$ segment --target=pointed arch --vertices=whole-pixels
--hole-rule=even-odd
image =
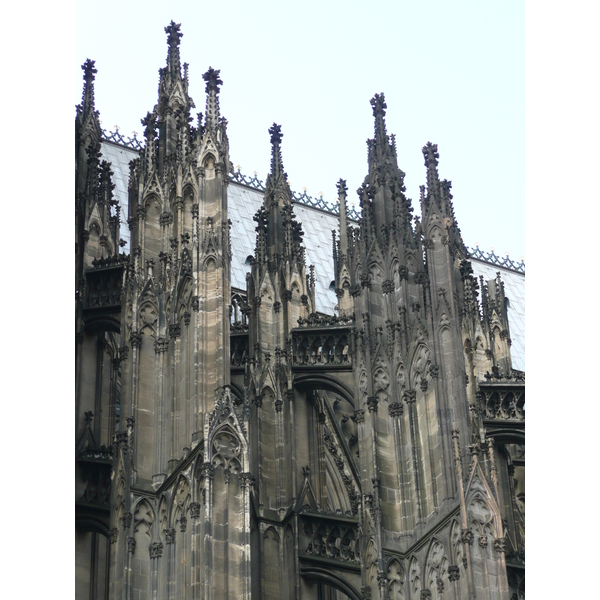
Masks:
[[[409,584],[410,586],[411,598],[420,598],[420,593],[422,589],[421,571],[419,563],[416,556],[412,556],[409,561],[408,576]]]
[[[155,520],[155,513],[150,501],[146,498],[143,497],[137,500],[133,513],[133,521],[134,525],[133,529],[134,537],[140,531],[140,537],[145,540],[147,536],[147,540],[148,544],[153,538],[153,531]]]
[[[405,591],[405,582],[406,576],[403,565],[399,559],[394,557],[389,562],[387,566],[387,589],[389,600],[405,600],[406,596]]]
[[[280,597],[281,583],[280,536],[274,527],[270,526],[265,531],[262,537],[264,561],[261,561],[262,572],[264,585],[263,592],[266,597],[275,598]]]

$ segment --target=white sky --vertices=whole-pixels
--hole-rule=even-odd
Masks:
[[[325,200],[335,201],[337,179],[347,178],[351,203],[367,171],[366,139],[374,134],[370,99],[377,91],[386,93],[388,133],[396,133],[400,169],[406,172],[405,185],[418,215],[419,185],[426,183],[421,147],[429,140],[439,145],[441,177],[452,180],[456,215],[466,243],[517,258],[525,254],[524,225],[524,102],[524,10],[522,1],[489,2],[405,1],[360,3],[307,1],[293,4],[278,2],[104,2],[100,5],[80,0],[76,1],[76,58],[74,65],[73,102],[80,103],[83,79],[80,66],[88,57],[97,61],[96,102],[104,128],[112,129],[119,124],[122,134],[144,131],[139,121],[157,101],[158,68],[165,66],[167,48],[164,28],[172,19],[182,24],[181,59],[189,63],[190,93],[196,104],[195,112],[204,111],[204,73],[210,65],[222,71],[221,112],[229,121],[230,155],[234,165],[240,164],[245,175],[256,171],[263,180],[269,168],[269,127],[274,121],[282,124],[284,165],[294,190],[301,191],[304,185],[313,197],[323,192]]]

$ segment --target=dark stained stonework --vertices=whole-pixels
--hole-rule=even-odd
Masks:
[[[435,143],[423,146],[426,185],[421,188],[421,219],[414,218],[412,201],[405,195],[404,172],[398,167],[395,136],[387,134],[385,94],[373,96],[374,134],[368,141],[368,171],[358,191],[360,213],[348,210],[346,181],[339,179],[339,230],[333,234],[334,274],[326,279],[337,300],[336,315],[318,312],[316,281],[325,276],[307,262],[305,227],[296,216],[296,204],[312,205],[292,193],[283,165],[285,127],[274,123],[269,130],[272,162],[265,181],[243,182],[230,163],[227,121],[220,113],[221,73],[211,67],[205,74],[205,110],[198,114],[188,92],[188,64],[180,62],[181,27],[172,21],[167,27],[167,62],[159,71],[158,103],[142,120],[144,135],[126,143],[138,152],[129,169],[128,214],[119,215],[111,164],[100,159],[102,135],[94,97],[95,64],[89,60],[83,65],[84,92],[76,114],[76,562],[76,598],[334,599],[413,600],[422,598],[507,600],[524,589],[525,507],[525,373],[513,369],[505,284],[500,274],[488,281],[476,278],[455,217],[450,182],[438,178],[440,154]],[[255,216],[255,245],[248,259],[247,289],[232,289],[232,244],[228,211],[229,183],[259,186],[265,198]],[[120,225],[130,229],[129,252],[123,254]]]

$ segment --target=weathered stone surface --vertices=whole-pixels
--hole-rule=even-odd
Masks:
[[[76,302],[76,598],[325,598],[337,591],[353,598],[508,598],[524,585],[524,374],[512,370],[506,297],[501,276],[489,282],[476,281],[454,214],[450,182],[439,180],[437,145],[425,145],[426,185],[422,187],[420,220],[413,219],[411,201],[406,198],[394,140],[387,134],[383,93],[371,100],[376,131],[368,144],[368,174],[358,193],[362,208],[358,221],[349,222],[346,182],[339,180],[339,233],[334,236],[334,281],[339,313],[327,316],[317,312],[317,279],[324,276],[307,263],[303,227],[295,216],[293,196],[283,166],[283,132],[277,123],[270,128],[271,161],[262,204],[255,216],[256,237],[245,290],[233,289],[227,194],[231,172],[226,120],[219,113],[220,73],[211,68],[204,74],[206,101],[204,116],[193,127],[186,66],[179,63],[180,26],[167,25],[167,66],[160,71],[158,104],[143,120],[144,137],[130,166],[128,203],[129,253],[119,255],[120,233],[110,165],[100,160],[101,131],[94,102],[94,63],[84,63],[84,94],[76,118],[76,279],[78,287]]]

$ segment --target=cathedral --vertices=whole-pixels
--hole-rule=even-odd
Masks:
[[[187,65],[180,62],[181,27],[172,21],[167,27],[167,61],[159,71],[158,101],[142,120],[145,129],[141,140],[102,130],[94,99],[95,64],[88,59],[83,66],[83,96],[75,118],[75,223],[76,353],[75,478],[76,596],[78,600],[296,599],[301,600],[518,600],[524,598],[525,562],[524,265],[465,246],[455,217],[450,182],[439,178],[437,144],[425,143],[419,218],[414,215],[397,161],[395,137],[387,132],[385,96],[377,93],[370,101],[374,122],[373,138],[368,140],[366,177],[357,192],[359,208],[353,210],[345,180],[339,178],[337,204],[291,190],[284,167],[284,127],[270,126],[271,159],[265,181],[244,175],[230,163],[227,119],[220,113],[219,96],[227,90],[215,68],[205,72],[205,110],[193,117]]]

